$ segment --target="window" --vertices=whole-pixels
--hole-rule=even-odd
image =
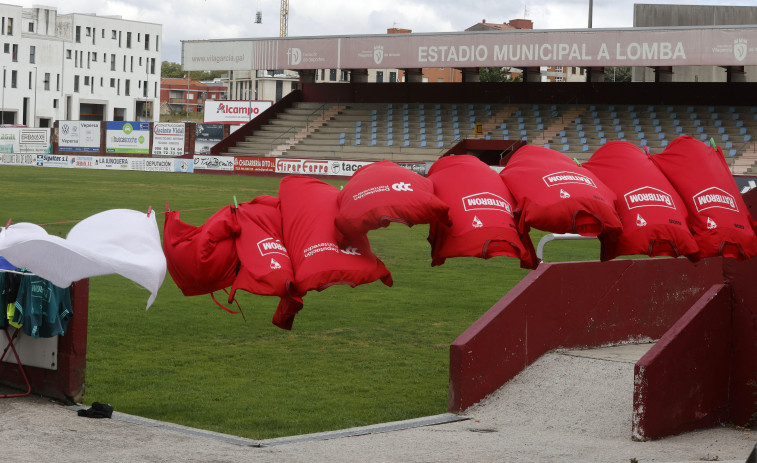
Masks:
[[[138,33],[137,40],[137,42],[141,42],[141,33]]]
[[[81,41],[81,26],[76,26],[75,31],[75,41],[78,43],[82,42]]]
[[[159,48],[159,35],[156,35],[155,41],[156,45],[156,51],[160,51]]]
[[[115,88],[115,78],[111,78],[110,81],[110,86],[111,88]]]
[[[4,43],[4,53],[9,54],[10,52],[10,44],[8,43]]]
[[[336,69],[330,69],[329,78],[330,81],[336,81],[336,77],[337,73],[336,74]]]
[[[13,18],[10,18],[9,16],[7,23],[7,35],[13,35]]]
[[[29,22],[28,25],[28,32],[33,33],[34,31],[34,24],[33,22]]]
[[[13,44],[12,47],[12,60],[13,62],[17,62],[18,60],[18,46],[17,44]]]
[[[104,40],[105,36],[105,29],[102,29],[101,34],[101,38],[103,38]]]
[[[115,39],[117,38],[117,32],[116,30],[112,30],[112,39],[116,40]]]
[[[124,92],[125,96],[130,96],[130,80],[126,79],[125,82]]]
[[[53,99],[53,108],[57,108],[58,106],[58,99]]]
[[[78,93],[79,91],[79,77],[80,76],[76,75],[74,77],[74,92]]]
[[[92,53],[88,52],[87,57],[87,69],[90,69],[91,59],[91,57]]]
[[[397,75],[396,72],[389,72],[389,82],[395,82],[398,80],[396,79]]]
[[[60,91],[60,74],[56,74],[56,91]]]
[[[88,76],[84,76],[84,85],[86,86],[90,85],[90,77]]]
[[[151,58],[151,62],[150,73],[154,75],[155,73],[155,58]]]
[[[4,17],[2,17],[2,21],[0,27],[0,34],[4,35],[5,33],[5,22],[6,18]]]
[[[31,91],[32,87],[33,89],[32,84],[32,80],[33,72],[31,71],[29,71],[28,76],[28,87]]]
[[[131,32],[127,32],[126,35],[126,46],[127,48],[131,48],[132,34]]]
[[[16,70],[12,70],[11,73],[11,88],[17,88],[17,72]]]
[[[116,71],[116,56],[115,54],[111,54],[111,71]]]
[[[75,63],[74,67],[77,68],[79,67],[79,54],[76,50],[74,53],[75,59]]]
[[[71,59],[72,55],[72,51],[71,49],[67,49],[66,52],[66,59]]]
[[[382,83],[383,81],[383,71],[377,71],[376,74],[376,83]]]
[[[92,36],[92,28],[90,27],[86,27],[85,31],[85,35],[88,37]]]
[[[145,34],[145,50],[149,50],[149,41],[150,37],[149,34]]]
[[[348,81],[349,79],[349,74],[347,70],[341,70],[341,76],[340,80],[343,81]]]
[[[122,31],[118,31],[118,47],[121,48],[122,46]]]
[[[30,45],[30,64],[35,64],[35,61],[36,47],[32,45],[31,47]]]
[[[127,64],[127,57],[128,56],[124,55],[123,60],[123,71],[126,72]]]
[[[49,91],[50,89],[50,82],[51,74],[49,73],[45,73],[44,76],[44,82],[43,80],[44,85],[44,89],[45,91]]]
[[[97,53],[95,52],[96,53],[92,53],[92,62],[97,62]]]
[[[130,72],[134,72],[134,59],[132,55],[130,58]]]

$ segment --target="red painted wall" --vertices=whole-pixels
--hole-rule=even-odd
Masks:
[[[729,382],[731,366],[731,348],[732,340],[730,287],[723,283],[712,286],[635,365],[634,396],[634,410],[632,424],[632,435],[635,440],[655,439],[687,431],[710,427],[729,420]]]
[[[69,322],[65,335],[59,337],[58,354],[58,370],[52,370],[34,367],[25,367],[25,371],[31,385],[33,393],[42,395],[68,403],[74,403],[81,402],[84,392],[86,360],[89,284],[89,280],[85,279],[74,283],[71,288],[71,296],[74,315]],[[0,368],[0,382],[16,388],[26,390],[26,386],[18,369],[15,364],[1,363]],[[1,336],[2,347],[6,347],[5,336]]]

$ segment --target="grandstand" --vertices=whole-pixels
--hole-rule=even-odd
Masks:
[[[288,156],[299,158],[412,161],[432,162],[463,139],[517,140],[554,149],[582,161],[588,160],[592,153],[608,141],[625,140],[640,146],[646,145],[651,152],[661,151],[672,140],[685,134],[706,142],[713,140],[721,147],[733,174],[754,173],[757,169],[757,106],[714,105],[578,104],[402,103],[359,103],[343,104],[300,101],[286,108],[251,134],[219,154],[243,156]],[[475,134],[476,124],[481,124],[481,134]]]

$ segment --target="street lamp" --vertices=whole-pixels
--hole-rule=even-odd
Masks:
[[[32,120],[33,127],[37,127],[36,114],[37,91],[37,80],[38,70],[36,65],[34,68],[35,69],[34,88],[34,108]]]
[[[2,107],[0,110],[0,125],[4,125],[4,91],[6,84],[6,66],[3,66],[2,87],[2,104],[1,102]]]

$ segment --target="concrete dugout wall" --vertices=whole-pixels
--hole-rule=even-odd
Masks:
[[[450,376],[449,411],[462,411],[493,392],[548,351],[560,348],[592,347],[632,341],[658,339],[714,284],[723,282],[721,259],[706,259],[696,264],[684,259],[647,259],[601,262],[585,262],[542,264],[454,341],[450,348]]]

